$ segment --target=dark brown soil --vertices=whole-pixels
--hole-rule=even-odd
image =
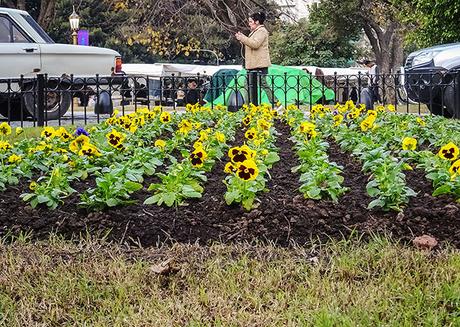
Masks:
[[[146,178],[144,190],[133,194],[139,204],[112,209],[99,213],[88,213],[78,208],[79,196],[75,194],[56,210],[52,211],[42,208],[33,209],[18,198],[28,187],[22,184],[3,193],[0,202],[0,233],[4,234],[9,231],[16,235],[19,231],[32,231],[35,238],[46,238],[50,232],[56,232],[69,238],[87,233],[100,236],[109,231],[109,240],[135,242],[147,246],[168,242],[198,242],[204,244],[209,242],[270,241],[286,247],[293,242],[302,244],[317,239],[322,241],[347,237],[354,232],[369,235],[375,233],[386,233],[406,243],[416,236],[429,233],[443,243],[448,242],[460,248],[460,206],[451,198],[446,196],[432,197],[432,185],[426,180],[422,171],[410,171],[406,173],[408,185],[420,194],[412,199],[407,208],[402,213],[392,212],[370,211],[366,208],[371,199],[367,195],[365,186],[369,177],[361,172],[361,164],[347,154],[342,152],[337,145],[332,142],[329,150],[330,160],[344,166],[345,185],[351,189],[335,204],[330,201],[305,200],[298,190],[299,184],[299,175],[291,172],[291,168],[299,164],[289,139],[289,127],[278,123],[277,130],[281,133],[277,141],[281,159],[270,172],[272,178],[268,184],[269,192],[260,195],[257,208],[247,213],[237,205],[227,206],[223,198],[226,188],[222,181],[226,178],[223,169],[225,161],[217,162],[208,179],[202,199],[189,201],[187,206],[172,208],[142,205],[143,201],[150,196],[146,189],[156,178],[152,177]],[[90,180],[74,186],[81,192],[95,182]],[[240,144],[243,136],[240,131],[234,144]]]

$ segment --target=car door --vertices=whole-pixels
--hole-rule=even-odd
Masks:
[[[35,77],[36,73],[40,72],[41,65],[40,52],[40,48],[38,44],[32,42],[25,32],[22,31],[19,26],[14,23],[8,15],[0,15],[0,77],[5,78],[18,78],[22,75],[25,77]]]

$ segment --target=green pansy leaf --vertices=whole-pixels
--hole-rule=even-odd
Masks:
[[[106,199],[106,203],[108,207],[116,207],[114,206],[118,205],[119,201],[115,200],[117,199],[111,198],[107,200]]]
[[[449,185],[445,184],[435,189],[433,193],[433,196],[438,196],[443,194],[447,194],[451,192],[451,187]]]
[[[51,199],[47,196],[43,195],[38,195],[36,199],[37,199],[37,202],[41,204],[41,203],[45,203],[49,201]]]
[[[378,199],[374,199],[376,200],[371,201],[368,206],[368,209],[371,209],[377,207],[384,207],[385,203],[382,200]]]
[[[171,192],[169,192],[164,194],[163,194],[162,198],[165,204],[170,207],[173,206],[176,200],[176,194]]]

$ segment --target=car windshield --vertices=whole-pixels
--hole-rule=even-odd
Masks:
[[[54,43],[54,42],[51,38],[41,27],[30,15],[21,15],[38,34],[44,39],[46,43]]]

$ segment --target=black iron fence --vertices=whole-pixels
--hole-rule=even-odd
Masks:
[[[151,108],[158,105],[176,110],[190,104],[198,103],[212,107],[221,104],[235,111],[245,103],[270,103],[274,106],[293,104],[310,107],[316,104],[331,105],[351,100],[357,103],[364,103],[368,108],[380,104],[386,105],[393,104],[399,112],[430,113],[456,118],[460,117],[460,71],[428,71],[421,73],[406,73],[371,75],[366,74],[313,76],[302,72],[297,74],[265,75],[254,73],[248,76],[236,73],[228,73],[216,74],[212,77],[200,75],[192,76],[172,76],[155,77],[143,76],[89,77],[83,78],[71,76],[58,78],[38,75],[34,78],[0,79],[0,113],[3,119],[21,126],[33,126],[98,123],[117,109],[123,114],[137,110],[141,107]]]

